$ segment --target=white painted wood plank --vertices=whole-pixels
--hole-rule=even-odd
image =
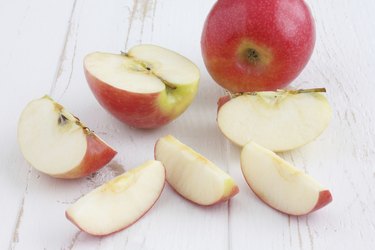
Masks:
[[[23,207],[27,195],[28,179],[35,174],[26,163],[19,151],[16,140],[16,131],[19,114],[29,100],[40,96],[49,91],[50,86],[55,76],[56,66],[58,62],[65,35],[65,31],[73,1],[31,1],[20,1],[2,1],[0,5],[0,28],[1,32],[0,51],[0,70],[2,91],[0,101],[0,111],[2,115],[0,157],[1,161],[0,180],[0,203],[3,204],[0,215],[0,249],[15,248],[20,238],[19,230],[23,223],[25,216]]]
[[[315,141],[299,149],[283,154],[286,159],[307,172],[330,188],[333,194],[333,203],[319,211],[310,215],[297,218],[284,215],[275,211],[263,204],[248,190],[244,181],[241,182],[241,194],[232,201],[230,213],[231,249],[245,249],[254,246],[260,249],[375,249],[375,198],[374,194],[375,182],[374,122],[375,102],[373,95],[375,88],[375,81],[373,77],[375,34],[373,30],[375,19],[370,17],[375,5],[373,1],[364,1],[358,2],[348,1],[308,1],[316,21],[317,35],[317,44],[311,61],[299,78],[294,81],[293,86],[306,88],[324,86],[329,90],[327,94],[334,111],[333,118],[329,128]],[[241,176],[238,170],[238,150],[231,147],[233,166],[232,174],[240,180]]]
[[[130,249],[207,249],[211,247],[218,249],[227,249],[227,229],[226,204],[208,209],[198,207],[187,202],[177,195],[167,186],[160,199],[153,209],[134,226],[109,238],[102,239],[98,244],[100,249],[117,248],[121,246]],[[108,140],[120,150],[117,160],[128,169],[134,167],[144,161],[153,157],[153,147],[157,138],[168,133],[174,134],[183,141],[206,153],[216,154],[208,148],[215,144],[220,147],[220,143],[218,143],[210,137],[202,140],[211,127],[215,127],[215,105],[210,107],[211,118],[207,129],[200,130],[202,122],[208,109],[203,109],[202,113],[197,112],[203,105],[193,106],[199,102],[199,97],[192,107],[180,118],[168,126],[152,131],[145,131],[129,128],[108,115],[98,106],[90,93],[85,101],[90,100],[91,109],[98,117],[87,117],[92,123],[98,127],[97,131],[107,131]],[[141,1],[134,1],[129,13],[131,18],[124,23],[125,31],[119,34],[112,33],[113,41],[120,40],[125,41],[125,48],[121,47],[116,50],[123,50],[139,43],[155,43],[175,50],[190,57],[197,55],[191,51],[199,51],[199,35],[194,30],[199,28],[199,24],[194,25],[187,21],[179,27],[172,25],[172,22],[187,20],[181,17],[189,6],[183,1],[165,1],[161,2]],[[76,249],[88,249],[89,247],[86,234],[76,240]],[[93,34],[85,34],[81,52],[82,56],[96,48],[87,48],[89,39]],[[74,92],[84,92],[76,89],[88,86],[76,84],[69,95],[65,95],[64,99],[68,102],[74,97]],[[82,79],[82,72],[78,71],[75,79]],[[190,48],[191,44],[195,44],[195,50]],[[201,103],[207,101],[202,95]],[[180,30],[185,30],[186,33],[181,34]],[[119,21],[115,19],[111,20],[115,23]],[[191,60],[201,59],[192,57]],[[212,100],[214,104],[216,100]]]
[[[282,156],[330,187],[335,200],[327,207],[311,215],[297,218],[283,215],[269,208],[256,198],[243,179],[239,166],[239,149],[224,139],[216,127],[216,100],[223,92],[206,73],[200,54],[200,34],[204,19],[214,1],[131,0],[95,1],[17,1],[0,2],[0,29],[3,35],[0,44],[0,71],[5,89],[0,100],[0,112],[8,117],[2,125],[0,153],[0,203],[7,204],[0,214],[0,249],[12,248],[19,249],[203,249],[375,249],[375,211],[375,147],[374,115],[375,111],[373,66],[375,62],[375,19],[371,17],[375,3],[370,0],[355,2],[348,0],[308,1],[315,17],[317,26],[317,42],[314,54],[308,66],[293,85],[299,87],[327,87],[329,99],[335,113],[330,126],[316,141]],[[240,193],[231,202],[208,208],[194,206],[175,194],[168,186],[153,209],[135,225],[124,231],[105,238],[96,238],[80,232],[64,218],[64,212],[67,206],[81,196],[125,169],[129,169],[153,157],[153,145],[157,138],[170,133],[185,142],[231,173],[240,185]],[[82,61],[84,55],[95,50],[115,52],[123,51],[138,43],[154,43],[177,51],[193,60],[201,68],[202,78],[197,100],[181,117],[169,125],[159,129],[147,131],[132,129],[120,123],[101,108],[92,95],[83,76]],[[23,159],[16,144],[16,126],[19,113],[28,101],[49,92],[120,152],[114,161],[96,175],[73,181],[56,180],[30,169]]]
[[[129,128],[108,115],[98,104],[91,93],[83,75],[82,64],[83,56],[94,50],[118,52],[125,49],[127,43],[132,46],[140,42],[156,43],[175,50],[195,60],[199,59],[198,63],[202,64],[199,54],[193,54],[193,51],[199,51],[200,34],[194,31],[202,27],[203,18],[194,25],[187,21],[176,26],[171,25],[172,20],[180,20],[189,6],[182,1],[159,4],[151,1],[114,1],[109,3],[101,1],[78,1],[71,20],[67,44],[64,50],[62,67],[57,76],[57,81],[51,92],[52,96],[58,100],[119,151],[115,161],[127,169],[132,168],[153,157],[153,146],[158,137],[171,133],[213,159],[216,154],[212,147],[219,149],[223,139],[218,132],[215,125],[216,97],[212,94],[209,99],[205,96],[201,96],[193,107],[179,119],[168,126],[157,130],[146,131]],[[97,248],[104,249],[123,246],[132,249],[206,249],[210,247],[217,249],[227,249],[227,205],[224,204],[210,208],[198,207],[182,199],[167,187],[159,201],[151,211],[137,223],[127,230],[105,238],[95,238],[83,233],[79,235],[77,229],[63,217],[63,212],[70,203],[114,175],[110,167],[99,172],[95,177],[74,181],[57,181],[43,175],[31,176],[27,199],[40,201],[37,203],[29,202],[26,207],[24,226],[21,228],[22,238],[18,245],[20,249],[30,245],[40,248],[55,248],[61,246],[66,248],[83,249]],[[37,222],[38,234],[36,238],[29,234],[34,230]],[[170,37],[170,33],[177,34],[184,29],[186,33]],[[207,101],[212,101],[208,108],[201,108]],[[206,112],[210,114],[211,118],[209,123],[204,122],[207,118]],[[165,13],[170,13],[172,19],[165,19]],[[160,29],[156,36],[152,30]],[[217,92],[221,91],[217,86],[213,85]],[[190,48],[190,44],[195,44],[195,49]],[[40,206],[45,208],[35,213]],[[51,235],[46,240],[43,235]],[[60,226],[50,228],[51,224]],[[203,123],[207,128],[201,129]],[[197,239],[205,239],[204,243]]]

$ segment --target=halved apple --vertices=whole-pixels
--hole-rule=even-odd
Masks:
[[[312,178],[290,164],[271,151],[260,146],[253,142],[249,142],[242,150],[241,155],[241,168],[246,181],[255,194],[264,202],[271,207],[284,213],[291,215],[302,215],[310,213],[323,207],[332,201],[332,197],[330,191],[325,188]]]
[[[188,200],[200,205],[211,205],[228,200],[239,192],[238,186],[230,176],[218,167],[201,155],[182,143],[172,136],[168,135],[159,139],[155,145],[155,159],[161,161],[166,169],[167,181],[177,193]]]
[[[85,176],[99,169],[105,165],[116,155],[116,151],[99,138],[76,117],[70,113],[62,106],[47,96],[30,102],[23,111],[20,117],[18,125],[18,140],[21,151],[28,162],[36,169],[46,174],[59,178],[77,178]]]
[[[144,164],[125,173],[100,186],[89,193],[82,197],[66,210],[66,217],[80,229],[92,235],[101,236],[107,235],[124,229],[135,223],[139,219],[151,208],[158,199],[164,187],[165,181],[165,170],[162,164],[158,161],[147,161]]]
[[[326,97],[320,92],[326,89],[312,89],[310,90],[286,90],[258,92],[240,95],[233,98],[226,96],[218,100],[219,105],[217,117],[218,126],[222,133],[231,141],[239,146],[243,146],[252,140],[273,151],[278,152],[287,151],[301,146],[313,140],[321,134],[328,125],[331,118],[332,111]]]
[[[117,118],[131,126],[141,128],[152,128],[164,125],[177,117],[184,112],[193,100],[197,92],[200,74],[198,68],[188,59],[170,50],[154,45],[139,45],[130,49],[127,53],[121,54],[113,54],[97,52],[87,55],[84,60],[84,66],[86,78],[92,91],[99,102],[103,107]]]

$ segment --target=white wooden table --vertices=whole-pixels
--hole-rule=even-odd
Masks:
[[[354,1],[350,0],[308,1],[316,21],[317,41],[312,59],[301,75],[292,84],[296,87],[326,87],[334,113],[330,126],[317,140],[301,148],[281,155],[307,172],[331,189],[334,203],[311,215],[299,217],[290,217],[277,212],[262,203],[249,189],[240,173],[239,158],[240,149],[230,144],[221,134],[216,125],[216,100],[224,93],[209,76],[203,64],[200,52],[200,35],[205,18],[215,0],[33,0],[0,0],[0,67],[1,85],[0,112],[1,116],[0,171],[0,249],[75,249],[186,250],[305,249],[375,249],[375,15],[375,2],[371,0]],[[153,147],[157,137],[171,133],[206,156],[233,176],[239,185],[240,193],[229,202],[207,208],[196,206],[182,199],[167,186],[155,206],[134,226],[108,237],[93,237],[81,232],[65,218],[64,211],[75,200],[120,172],[132,168],[153,157]],[[90,91],[83,74],[82,59],[88,53],[94,51],[121,52],[138,43],[153,43],[172,49],[188,57],[198,65],[202,74],[198,96],[190,108],[177,120],[160,129],[143,131],[127,127],[115,119],[101,108]],[[18,118],[26,103],[47,93],[79,117],[119,152],[114,160],[94,176],[71,181],[53,179],[34,170],[24,160],[17,145],[16,134]]]

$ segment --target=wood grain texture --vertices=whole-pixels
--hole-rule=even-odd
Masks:
[[[375,81],[373,76],[375,61],[375,19],[371,13],[375,6],[375,2],[368,0],[358,2],[349,0],[308,1],[316,21],[317,41],[313,56],[304,71],[293,83],[293,87],[327,87],[328,97],[334,111],[333,119],[328,129],[315,141],[294,151],[282,154],[284,158],[310,174],[331,189],[334,202],[327,207],[308,216],[292,217],[278,213],[264,204],[251,192],[242,176],[239,165],[240,149],[230,144],[220,133],[216,125],[216,100],[225,92],[212,81],[205,69],[200,52],[200,33],[206,16],[215,0],[199,1],[169,0],[107,0],[32,1],[17,0],[13,1],[0,1],[0,29],[2,33],[0,44],[0,72],[3,89],[0,100],[0,112],[4,117],[1,126],[0,163],[0,202],[3,206],[0,215],[0,249],[132,249],[154,250],[174,249],[185,250],[300,249],[375,249],[375,126]],[[172,134],[204,155],[233,176],[239,185],[240,193],[229,202],[207,208],[196,206],[182,199],[167,186],[159,200],[146,216],[133,226],[112,236],[99,238],[79,232],[64,216],[65,209],[81,196],[107,180],[152,158],[155,140],[167,134]],[[122,124],[102,109],[90,91],[83,74],[82,61],[86,54],[93,51],[122,52],[139,43],[153,43],[172,49],[190,58],[201,70],[201,80],[198,96],[190,108],[179,118],[167,126],[153,130],[138,130]],[[119,152],[114,161],[94,175],[79,180],[67,181],[50,178],[34,170],[25,162],[17,146],[16,129],[19,115],[27,102],[48,93],[82,120],[92,129]]]
[[[1,86],[3,87],[0,100],[0,113],[3,117],[1,125],[1,147],[0,154],[1,164],[0,181],[1,185],[0,192],[0,203],[3,204],[0,215],[0,249],[15,248],[22,239],[21,231],[27,211],[25,207],[29,199],[29,180],[38,174],[27,165],[20,153],[16,139],[16,131],[19,114],[29,100],[41,96],[48,90],[52,81],[61,47],[67,20],[71,6],[69,0],[62,4],[58,1],[51,1],[47,3],[40,1],[31,2],[27,1],[1,1],[0,6],[0,28],[2,32],[0,46],[0,74],[2,78]],[[54,20],[53,25],[49,24],[47,20]]]

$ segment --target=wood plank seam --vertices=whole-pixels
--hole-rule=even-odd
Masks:
[[[49,94],[52,97],[54,94],[57,84],[58,81],[63,72],[63,63],[66,58],[67,46],[67,45],[72,33],[73,23],[72,21],[75,13],[78,0],[74,0],[69,19],[64,42],[63,45],[56,70],[54,81],[52,82]],[[70,79],[71,78],[71,74],[69,78]]]
[[[21,226],[24,210],[24,206],[27,193],[28,193],[29,181],[31,176],[32,168],[33,167],[29,166],[28,175],[27,173],[26,185],[23,194],[20,206],[18,210],[18,211],[14,228],[9,244],[9,249],[15,249],[16,245],[19,241],[19,229]]]

